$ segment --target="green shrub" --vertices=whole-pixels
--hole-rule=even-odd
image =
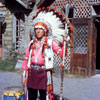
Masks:
[[[17,61],[13,60],[9,59],[11,60],[7,59],[6,60],[0,61],[0,70],[7,71],[13,71],[15,68],[16,62]]]
[[[8,50],[8,58],[5,60],[1,60],[0,63],[0,70],[10,71],[14,71],[17,60],[18,53],[16,52],[15,43],[13,43],[12,46],[13,47]]]
[[[16,52],[15,43],[13,43],[11,48],[9,50],[8,54],[9,58],[7,59],[12,59],[16,60],[18,55],[18,52]]]

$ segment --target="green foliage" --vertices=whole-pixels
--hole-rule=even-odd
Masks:
[[[9,54],[9,58],[7,59],[11,59],[16,60],[18,55],[18,52],[16,52],[15,43],[13,43],[12,46],[12,48],[10,48],[8,54]]]
[[[9,59],[11,60],[7,59],[6,60],[0,61],[0,70],[7,71],[13,71],[15,68],[16,62],[17,61],[13,60]]]
[[[55,72],[55,70],[53,68],[52,71],[53,75]]]
[[[1,60],[0,63],[0,70],[7,71],[14,71],[15,69],[15,67],[17,60],[18,53],[16,52],[15,43],[13,43],[12,46],[13,47],[8,50],[8,58],[5,60]]]

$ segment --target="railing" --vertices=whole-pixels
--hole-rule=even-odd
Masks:
[[[100,0],[89,0],[89,4],[100,4]]]

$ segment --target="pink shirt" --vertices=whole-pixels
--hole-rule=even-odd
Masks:
[[[37,64],[42,65],[44,64],[44,57],[42,56],[42,50],[40,50],[40,47],[37,50],[36,49],[33,49],[32,54],[34,54],[34,56],[31,57],[31,63],[35,64],[36,62],[35,58],[36,58],[36,56],[37,56]],[[62,48],[54,41],[52,42],[52,48],[54,52],[57,53],[60,50],[59,55],[61,57],[63,56],[63,45]],[[23,71],[27,71],[27,64],[28,64],[28,60],[24,59],[23,63],[22,63],[22,69]],[[26,54],[25,55],[27,58],[29,58],[29,44],[26,50]],[[39,53],[39,51],[41,52]],[[29,43],[30,44],[30,43]],[[38,56],[37,55],[38,55]]]

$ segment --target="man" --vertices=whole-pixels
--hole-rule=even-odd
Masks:
[[[53,51],[61,57],[63,56],[63,36],[65,32],[63,27],[65,26],[59,17],[59,20],[57,16],[55,16],[55,11],[52,11],[47,8],[47,9],[43,10],[45,9],[40,10],[35,18],[34,17],[33,24],[34,36],[30,42],[29,43],[26,52],[25,58],[22,64],[22,68],[23,72],[22,82],[23,84],[27,84],[28,90],[28,99],[31,100],[36,100],[37,98],[38,90],[40,95],[40,100],[53,100],[53,94],[52,77],[52,73],[51,73],[53,66]],[[49,35],[49,34],[51,34],[51,39]],[[48,9],[48,13],[47,11]],[[59,33],[60,32],[62,33]]]

